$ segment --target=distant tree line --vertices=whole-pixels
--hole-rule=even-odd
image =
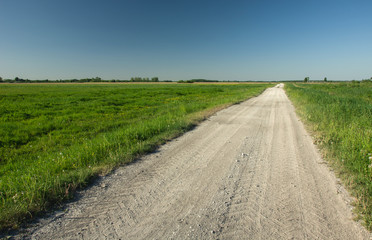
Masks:
[[[192,79],[190,80],[179,80],[178,83],[187,83],[202,82],[219,82],[218,80],[214,80],[200,79]]]
[[[158,77],[154,77],[150,79],[149,78],[133,77],[132,77],[130,81],[133,82],[159,82],[159,78]]]
[[[159,82],[159,78],[158,77],[146,78],[137,77],[133,77],[129,80],[119,80],[115,79],[109,80],[103,80],[99,77],[87,78],[80,79],[50,80],[47,79],[43,80],[32,80],[16,77],[13,79],[5,79],[1,77],[0,78],[0,83],[74,83],[97,82]],[[176,82],[180,83],[184,83],[207,82],[252,82],[250,81],[239,81],[235,80],[221,81],[216,80],[198,79],[192,79],[190,80],[180,80]],[[368,82],[372,81],[372,77],[368,79],[362,79],[361,82]],[[309,82],[310,78],[309,77],[305,77],[303,81],[305,82]],[[164,80],[161,82],[173,82],[170,80]],[[328,80],[326,76],[323,80],[325,82],[329,81]],[[311,80],[314,81],[322,81],[320,80]],[[352,80],[355,82],[359,82],[360,81]]]
[[[310,78],[309,77],[305,77],[304,80],[305,83],[310,81]],[[327,77],[324,77],[323,81],[325,82],[329,81],[327,79]]]
[[[17,77],[13,79],[3,79],[1,76],[0,78],[0,82],[9,83],[15,82],[19,83],[23,83],[32,82],[31,80],[27,79],[25,79]]]
[[[352,82],[368,82],[372,81],[372,77],[369,79],[363,79],[360,81],[352,80]],[[304,83],[305,81],[305,83],[310,81],[310,78],[309,77],[305,77],[303,81]],[[327,77],[324,77],[323,82],[328,82],[328,81]],[[322,80],[311,80],[317,82]]]
[[[109,80],[103,80],[99,77],[87,78],[78,79],[52,80],[44,79],[46,80],[32,80],[16,77],[13,79],[4,79],[0,76],[0,82],[7,83],[72,83],[70,82],[75,83],[96,82],[159,82],[159,78],[158,77],[154,77],[150,79],[148,78],[141,78],[139,77],[131,78],[131,80],[115,80],[117,79]]]

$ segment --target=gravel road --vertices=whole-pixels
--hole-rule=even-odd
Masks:
[[[105,177],[92,187],[80,193],[79,200],[67,205],[66,211],[57,212],[52,216],[39,222],[37,227],[29,232],[28,238],[37,239],[285,239],[370,239],[371,235],[352,219],[350,203],[351,199],[322,159],[311,138],[304,129],[283,89],[283,84],[268,89],[260,96],[220,111],[191,131],[159,148],[157,152],[150,154],[135,162],[119,169],[109,176]]]

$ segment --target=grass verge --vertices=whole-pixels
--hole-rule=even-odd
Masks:
[[[325,158],[329,161],[351,193],[357,200],[355,204],[359,219],[363,219],[364,223],[368,230],[372,230],[372,82],[349,82],[347,83],[309,84],[297,84],[291,83],[285,84],[285,89],[289,97],[295,106],[297,111],[300,116],[311,129],[316,142],[320,147]]]
[[[141,155],[155,149],[158,145],[183,133],[215,111],[259,94],[272,84],[230,84],[226,85],[212,84],[184,84],[107,84],[103,85],[49,84],[5,84],[0,86],[0,229],[4,230],[17,228],[23,222],[71,197],[75,189],[86,186],[92,178],[100,174],[104,174],[118,166],[129,162]]]

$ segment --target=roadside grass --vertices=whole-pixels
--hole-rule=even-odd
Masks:
[[[356,210],[359,219],[363,219],[367,229],[372,230],[372,82],[364,82],[331,83],[317,84],[299,84],[289,83],[285,84],[285,89],[289,97],[295,106],[298,113],[311,129],[315,138],[316,143],[320,146],[325,157],[331,164],[345,184],[356,198]]]
[[[223,107],[242,101],[259,94],[265,89],[274,84],[230,84],[226,85],[212,84],[101,84],[97,85],[59,84],[1,84],[0,89],[0,230],[13,229],[26,220],[72,197],[72,193],[78,188],[84,187],[97,175],[106,174],[116,167],[128,163],[143,154],[152,151],[161,144],[183,133],[212,113]]]

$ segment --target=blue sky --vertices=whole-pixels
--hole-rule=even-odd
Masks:
[[[315,0],[309,1],[275,0],[217,0],[209,1],[197,0],[69,0],[0,0],[0,76],[4,78],[53,79],[65,79],[94,77],[98,76],[104,79],[129,79],[136,76],[143,77],[157,76],[162,80],[174,80],[200,78],[223,80],[289,80],[302,79],[308,75],[311,79],[358,80],[372,77],[372,0]]]

